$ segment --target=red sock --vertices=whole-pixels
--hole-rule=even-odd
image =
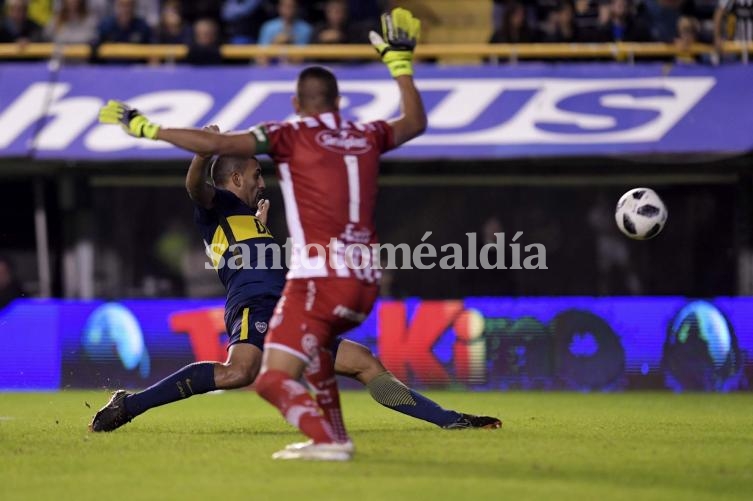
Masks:
[[[333,432],[326,418],[322,416],[321,412],[316,403],[307,392],[304,386],[289,377],[285,372],[277,370],[268,370],[259,376],[256,382],[256,390],[259,395],[277,408],[288,422],[299,429],[316,443],[326,443],[336,441]]]
[[[330,424],[338,442],[344,442],[349,440],[343,420],[337,383],[334,372],[334,363],[332,354],[328,349],[319,348],[318,359],[311,362],[307,368],[304,377],[309,384],[315,391],[317,403]]]

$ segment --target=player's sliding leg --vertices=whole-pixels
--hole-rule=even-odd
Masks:
[[[256,383],[256,389],[259,395],[277,408],[286,420],[311,439],[311,443],[305,443],[284,449],[272,455],[276,459],[307,459],[344,461],[352,458],[353,448],[351,441],[338,442],[329,421],[323,416],[319,407],[303,385],[297,381],[304,371],[308,362],[305,356],[289,348],[285,350],[273,347],[268,342],[265,347],[263,370]],[[322,377],[327,375],[327,364],[321,364]],[[330,363],[329,368],[330,377],[334,377],[334,368]],[[310,363],[318,363],[315,359]]]
[[[258,347],[247,342],[230,345],[227,362],[223,363],[215,362],[198,362],[186,366],[146,389],[140,392],[131,394],[123,390],[116,391],[109,402],[95,415],[89,426],[90,431],[100,432],[113,431],[149,409],[218,389],[233,389],[247,386],[253,382],[260,369],[262,351]]]
[[[493,417],[472,415],[445,409],[435,402],[408,387],[396,378],[383,365],[371,352],[367,347],[351,341],[343,340],[336,349],[335,368],[338,374],[354,378],[366,386],[374,400],[391,409],[418,419],[424,420],[446,429],[481,428],[499,428],[502,421]]]
[[[261,350],[257,347],[250,344],[235,344],[230,347],[227,361],[223,363],[211,362],[200,362],[189,365],[167,377],[156,384],[140,392],[127,396],[124,401],[125,408],[132,417],[136,417],[150,409],[179,400],[218,389],[233,389],[247,386],[253,382],[259,370],[261,362]]]

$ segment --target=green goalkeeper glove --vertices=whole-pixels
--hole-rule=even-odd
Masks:
[[[390,13],[386,13],[381,16],[383,37],[372,30],[369,34],[369,39],[394,77],[413,74],[412,62],[413,58],[413,52],[420,34],[420,21],[414,17],[410,11],[402,8],[395,8]]]
[[[120,124],[129,135],[139,138],[144,137],[155,140],[160,126],[151,122],[143,115],[136,110],[125,104],[111,99],[99,112],[99,123]]]

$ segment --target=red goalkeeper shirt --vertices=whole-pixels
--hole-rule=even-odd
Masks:
[[[360,123],[343,120],[338,113],[330,112],[302,118],[299,122],[266,122],[250,130],[256,137],[258,153],[266,153],[275,161],[284,199],[288,229],[293,245],[288,279],[322,277],[353,277],[370,282],[378,280],[379,272],[374,269],[374,256],[372,244],[378,243],[375,225],[375,208],[378,188],[377,181],[380,155],[394,147],[393,128],[384,121]]]

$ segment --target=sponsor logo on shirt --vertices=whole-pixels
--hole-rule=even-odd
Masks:
[[[339,131],[325,130],[320,132],[316,136],[316,140],[319,145],[332,152],[346,154],[362,154],[368,152],[372,146],[360,131],[350,130],[341,130]]]

